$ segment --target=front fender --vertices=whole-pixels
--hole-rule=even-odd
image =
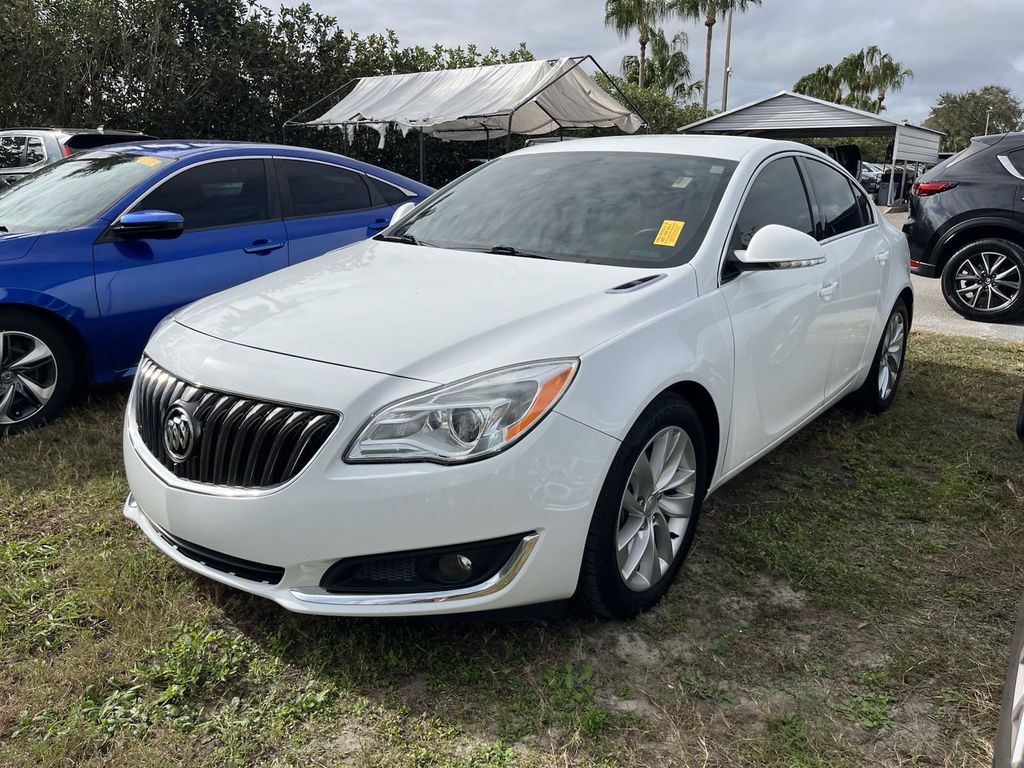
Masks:
[[[710,394],[717,412],[720,442],[711,484],[720,476],[732,412],[734,358],[731,320],[720,291],[714,291],[689,301],[622,333],[583,355],[577,379],[555,410],[621,441],[648,405],[661,393],[683,382],[697,383]],[[696,275],[691,271],[692,289],[696,294]]]

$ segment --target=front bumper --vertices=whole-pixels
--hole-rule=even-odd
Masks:
[[[360,427],[362,415],[347,419],[312,463],[289,484],[260,493],[233,493],[230,489],[182,487],[153,458],[137,434],[130,402],[124,434],[125,466],[131,493],[123,511],[159,549],[183,566],[215,580],[274,601],[293,612],[351,616],[397,616],[497,610],[564,599],[575,592],[588,527],[604,477],[619,445],[617,440],[553,411],[519,444],[489,459],[455,467],[422,463],[348,465],[341,458],[352,432]],[[323,574],[339,559],[488,540],[522,534],[522,542],[506,565],[486,583],[460,590],[412,594],[332,595],[319,586]],[[174,538],[238,559],[283,569],[281,579],[273,585],[210,567],[173,545]],[[323,364],[240,349],[237,354],[266,356],[265,365],[298,381],[323,380]],[[231,367],[231,360],[219,357],[218,371]]]

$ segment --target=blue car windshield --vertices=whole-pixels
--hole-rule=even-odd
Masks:
[[[138,185],[175,160],[162,157],[95,152],[70,158],[46,167],[0,191],[0,232],[32,232],[71,229],[95,221],[112,205]]]

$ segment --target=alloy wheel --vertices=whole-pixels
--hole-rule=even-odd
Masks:
[[[905,343],[905,325],[903,317],[899,312],[894,312],[887,325],[880,353],[878,372],[878,393],[882,401],[887,400],[895,387],[899,375],[904,353]]]
[[[56,387],[58,374],[56,360],[52,351],[42,340],[28,333],[17,331],[0,331],[0,426],[17,424],[36,416],[50,401]]]
[[[694,446],[686,431],[675,425],[657,432],[640,453],[630,473],[622,497],[615,540],[617,562],[623,582],[631,591],[642,592],[654,586],[670,568],[675,559],[691,521],[697,478],[697,464]]]
[[[972,310],[984,313],[997,312],[1011,305],[1019,296],[1024,288],[1024,277],[1019,266],[1005,255],[991,251],[984,251],[967,257],[959,266],[954,277],[955,294],[961,303]]]

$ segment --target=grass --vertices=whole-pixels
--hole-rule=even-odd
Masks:
[[[879,419],[836,408],[709,499],[693,556],[661,607],[633,622],[613,625],[587,617],[516,623],[339,620],[289,615],[276,606],[195,577],[161,556],[119,513],[126,489],[120,468],[121,390],[97,395],[56,425],[0,443],[0,766],[356,766],[739,765],[814,768],[871,765],[983,766],[988,762],[1014,606],[1024,591],[1018,547],[1024,528],[1024,451],[1012,433],[1013,415],[1024,385],[1024,347],[914,334],[906,378],[893,410]]]

